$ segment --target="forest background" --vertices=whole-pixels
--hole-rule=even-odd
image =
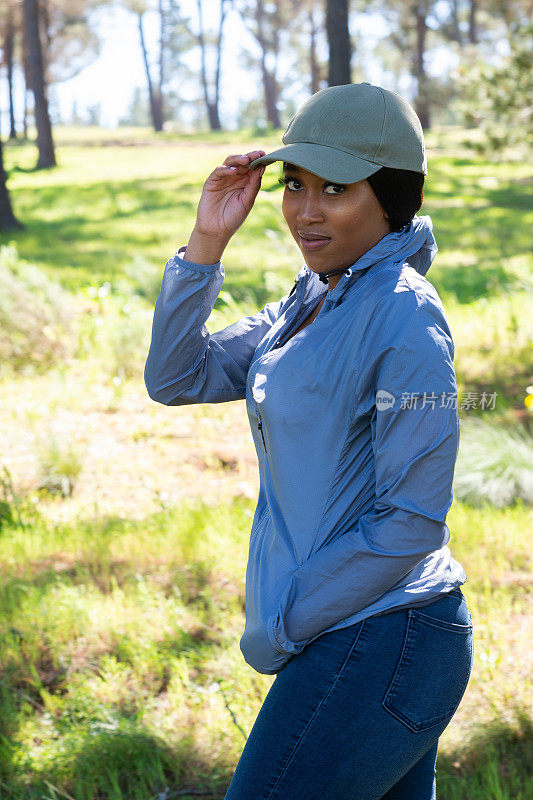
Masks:
[[[258,487],[257,468],[243,402],[167,409],[149,400],[142,380],[153,311],[166,258],[188,240],[204,178],[228,153],[276,147],[293,112],[306,97],[327,85],[366,80],[400,92],[413,103],[426,129],[429,168],[421,214],[431,214],[440,251],[428,275],[442,298],[455,340],[461,440],[448,521],[452,551],[469,576],[463,588],[474,620],[476,652],[472,678],[457,713],[441,739],[437,768],[439,794],[447,800],[525,800],[533,795],[531,692],[533,437],[533,363],[531,222],[532,29],[526,0],[329,0],[195,0],[122,0],[2,0],[0,7],[0,431],[0,798],[100,800],[222,797],[272,677],[258,675],[244,663],[237,644],[244,625],[244,578],[249,533]],[[302,261],[282,222],[276,168],[265,173],[256,207],[225,254],[225,282],[207,326],[213,332],[288,292]],[[125,53],[136,53],[136,70],[129,70]]]

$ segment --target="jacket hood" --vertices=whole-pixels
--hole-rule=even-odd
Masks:
[[[397,249],[398,258],[393,259],[407,261],[420,275],[425,275],[429,269],[438,251],[437,245],[433,233],[433,225],[430,216],[415,217],[408,227],[399,232],[388,234],[376,247],[387,242],[386,246],[393,252]]]
[[[438,249],[433,233],[433,225],[430,216],[415,216],[409,225],[400,231],[389,233],[355,262],[341,279],[337,285],[329,294],[332,299],[343,293],[346,288],[365,270],[378,263],[389,261],[393,263],[406,262],[420,274],[424,276],[430,267]],[[300,273],[301,276],[315,277],[319,281],[318,275],[305,264]],[[336,289],[342,285],[338,293]]]

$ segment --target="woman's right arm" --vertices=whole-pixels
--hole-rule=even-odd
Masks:
[[[178,405],[207,402],[220,402],[244,398],[248,368],[255,349],[277,317],[285,299],[268,304],[255,315],[243,318],[211,336],[205,325],[220,291],[224,278],[224,269],[220,260],[227,243],[249,213],[259,190],[262,170],[248,170],[248,164],[264,152],[255,151],[242,156],[229,156],[222,166],[216,168],[205,183],[198,208],[196,224],[185,252],[174,256],[167,262],[154,313],[151,342],[144,373],[148,394],[153,400],[168,405]]]

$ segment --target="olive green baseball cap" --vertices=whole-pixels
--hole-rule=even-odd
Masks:
[[[303,168],[327,180],[340,183],[352,183],[366,178],[383,167],[404,169],[427,174],[427,162],[422,127],[414,110],[408,102],[395,92],[365,82],[329,87],[312,95],[295,114],[282,138],[284,146],[251,162],[250,169],[280,161],[284,161]]]

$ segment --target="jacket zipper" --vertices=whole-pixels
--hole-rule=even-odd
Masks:
[[[257,423],[259,432],[260,432],[263,445],[265,453],[268,453],[267,449],[266,444],[264,433],[262,418],[259,409],[254,398],[254,403],[256,411],[258,421]],[[294,284],[288,296],[291,296],[297,289],[301,278],[297,277],[294,282]]]
[[[267,453],[267,451],[264,434],[263,429],[263,425],[261,415],[258,408],[257,404],[254,399],[254,404],[256,409],[256,413],[258,418],[258,430],[260,431],[265,453]]]

